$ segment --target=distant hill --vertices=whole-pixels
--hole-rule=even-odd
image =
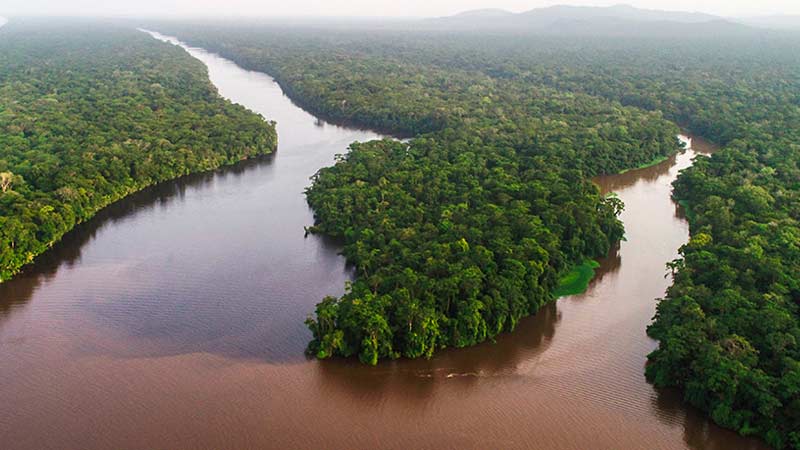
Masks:
[[[610,19],[634,21],[667,21],[685,23],[702,23],[721,19],[721,17],[701,13],[665,11],[641,9],[628,5],[619,5],[607,7],[589,7],[561,5],[535,9],[518,15],[524,19],[542,23],[551,23],[557,20],[591,20]]]
[[[560,6],[543,7],[520,13],[514,13],[498,9],[476,10],[430,20],[429,25],[444,29],[469,30],[490,30],[552,34],[585,35],[678,35],[693,34],[714,35],[736,33],[749,29],[745,25],[729,21],[721,17],[708,14],[693,12],[665,11],[642,9],[627,5],[619,5],[607,7]]]
[[[737,22],[754,27],[781,30],[795,30],[800,31],[800,15],[788,15],[784,16],[769,16],[753,17],[736,19]]]
[[[484,19],[507,18],[516,14],[502,9],[489,8],[491,9],[482,9],[466,11],[449,17],[451,18],[466,19]]]

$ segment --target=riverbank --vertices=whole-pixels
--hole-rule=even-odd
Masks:
[[[224,55],[292,82],[288,96],[312,99],[316,111],[339,112],[362,123],[395,124],[417,130],[419,123],[438,131],[403,148],[374,143],[359,146],[364,152],[344,155],[336,168],[322,171],[326,181],[317,176],[308,201],[317,213],[317,227],[339,237],[351,228],[345,252],[363,275],[353,283],[352,297],[370,292],[386,300],[386,306],[376,307],[375,316],[390,321],[399,320],[392,309],[403,303],[390,301],[409,281],[396,275],[408,269],[426,278],[427,295],[452,299],[452,307],[424,299],[425,314],[442,315],[429,335],[443,340],[434,347],[431,340],[406,339],[419,315],[406,328],[390,323],[391,332],[381,334],[379,349],[363,349],[364,320],[330,319],[333,324],[354,323],[354,332],[342,334],[348,342],[315,354],[359,354],[372,364],[381,358],[428,355],[431,348],[472,345],[490,337],[519,320],[521,314],[534,312],[548,297],[564,262],[604,254],[623,233],[608,202],[598,198],[588,181],[574,179],[575,169],[587,174],[614,172],[674,151],[677,128],[657,115],[632,108],[610,108],[602,98],[564,93],[540,86],[534,95],[523,80],[487,80],[474,72],[433,66],[405,66],[400,79],[375,76],[389,64],[381,59],[348,68],[346,53],[341,58],[311,57],[305,53],[319,48],[312,46],[291,51],[265,38],[247,45],[232,32],[216,39],[197,30],[176,33],[192,44],[209,42]],[[436,292],[450,284],[461,285],[449,271],[421,267],[419,255],[426,252],[435,264],[480,274],[474,289],[476,298],[493,297],[497,306],[479,310],[477,321],[456,332],[460,318],[453,317],[471,295]],[[542,198],[536,208],[542,222],[510,217],[516,203],[533,201],[524,192],[538,196],[571,197],[576,201],[563,201],[565,214],[552,214],[561,205]],[[509,234],[516,237],[508,242],[491,238],[500,225],[485,230],[486,223],[469,223],[481,213],[504,225],[518,220],[527,223]],[[378,204],[400,193],[415,200],[417,211],[398,211],[407,207],[404,201],[389,201],[374,214],[359,215],[377,192]],[[437,212],[454,197],[468,197],[465,188],[478,185],[486,195],[472,195],[463,213],[456,205]],[[552,231],[552,238],[538,253],[531,247],[515,248],[529,236],[540,237]],[[461,80],[474,80],[485,91],[481,97],[458,89]],[[427,250],[428,243],[463,247],[464,261],[457,261],[461,253]],[[460,219],[454,228],[445,220],[439,229],[422,227],[456,211]],[[609,123],[619,126],[614,133],[584,134],[575,130],[607,128]],[[367,175],[348,171],[348,159],[369,168]],[[458,184],[446,179],[447,166],[458,172]],[[402,222],[409,233],[397,237],[400,228],[385,225]],[[334,333],[341,331],[309,323],[315,333],[324,328]],[[454,195],[438,197],[446,183]],[[415,215],[426,217],[413,224],[404,222]],[[457,156],[476,155],[472,165]],[[415,186],[406,170],[421,176]],[[326,339],[321,334],[312,341],[312,348]],[[385,214],[385,220],[356,223]],[[357,311],[334,305],[328,311]],[[522,149],[537,150],[537,161]],[[488,202],[495,206],[493,211],[480,212]],[[531,212],[522,206],[515,211],[522,216]],[[391,251],[380,247],[389,242],[396,243]],[[448,77],[449,83],[435,83],[439,77]],[[541,113],[535,118],[526,112],[535,109]],[[549,176],[530,176],[534,169]],[[419,349],[409,349],[411,341],[419,343]],[[471,254],[487,248],[483,257]],[[436,117],[448,124],[438,128]],[[538,289],[538,281],[546,282],[546,288]],[[486,263],[472,270],[478,260]],[[505,304],[513,300],[525,306]],[[492,293],[499,285],[502,295]],[[369,301],[355,298],[358,305]],[[522,289],[521,279],[530,285]]]
[[[657,158],[647,163],[645,163],[636,167],[631,168],[623,170],[618,174],[623,174],[635,170],[645,169],[662,163],[668,160],[672,155],[669,155]]]
[[[563,276],[559,281],[559,285],[553,294],[556,299],[566,296],[584,293],[588,288],[589,284],[595,275],[595,270],[600,267],[600,263],[594,260],[586,260],[581,264],[574,267]]]
[[[278,144],[274,126],[257,115],[218,96],[203,65],[182,50],[162,44],[129,29],[105,24],[85,28],[84,23],[19,19],[1,27],[0,56],[9,64],[2,66],[2,78],[16,89],[0,93],[0,106],[8,111],[0,158],[0,170],[3,180],[0,217],[0,281],[7,281],[37,259],[76,226],[91,219],[104,208],[144,188],[194,173],[207,171],[273,152]]]
[[[599,265],[597,261],[589,260],[571,269],[560,281],[560,285],[553,294],[557,298],[569,295],[575,295],[584,293],[595,275],[595,270]],[[693,146],[694,140],[697,140],[696,148],[704,154],[709,154],[714,151],[717,147],[713,144],[699,137],[691,137],[687,134],[677,136],[685,147],[680,151],[685,151]],[[627,169],[620,172],[615,175],[620,176],[642,170],[649,169],[665,163],[670,159],[675,157],[675,155],[668,155],[670,156],[661,157],[635,168]],[[691,212],[686,202],[678,201],[679,205],[684,208],[687,218],[691,219]],[[613,174],[602,177],[605,178],[614,176]]]

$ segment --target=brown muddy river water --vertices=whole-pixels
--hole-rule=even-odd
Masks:
[[[685,407],[674,392],[657,392],[643,378],[646,356],[656,345],[644,332],[667,285],[665,264],[688,237],[688,226],[670,198],[670,184],[696,153],[710,150],[696,138],[692,149],[658,166],[596,180],[604,191],[616,191],[624,201],[627,239],[603,264],[587,293],[555,302],[494,343],[443,352],[431,360],[390,362],[367,368],[351,361],[307,361],[302,352],[310,336],[302,321],[325,294],[340,294],[350,274],[335,244],[314,236],[304,238],[303,227],[313,220],[302,193],[311,175],[345,150],[351,141],[378,138],[376,133],[326,124],[292,104],[269,76],[244,70],[198,48],[189,51],[209,66],[210,76],[222,95],[278,122],[280,147],[276,155],[223,170],[166,183],[119,202],[73,232],[23,274],[0,286],[0,443],[2,449],[81,449],[406,448],[665,449],[760,449],[762,445],[715,426],[698,413]]]

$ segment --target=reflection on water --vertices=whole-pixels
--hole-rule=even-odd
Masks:
[[[209,66],[209,74],[221,94],[277,121],[281,149],[271,157],[153,187],[114,205],[74,231],[22,275],[0,286],[0,425],[0,442],[21,449],[62,448],[102,449],[183,448],[423,448],[683,449],[763,448],[717,427],[684,406],[675,392],[656,392],[643,378],[643,365],[655,343],[644,332],[668,283],[664,265],[688,237],[688,229],[670,199],[670,183],[695,153],[690,150],[658,166],[595,180],[604,191],[616,191],[625,202],[626,239],[604,260],[587,292],[549,305],[494,342],[460,350],[448,349],[430,360],[392,361],[368,368],[350,360],[308,361],[301,353],[310,336],[301,322],[323,295],[340,294],[349,275],[335,242],[303,234],[303,227],[314,221],[301,193],[311,175],[354,141],[377,138],[377,134],[324,123],[294,106],[267,75],[242,70],[228,61],[198,49],[188,50]]]
[[[210,172],[194,174],[182,177],[174,181],[149,187],[107,207],[86,223],[80,224],[68,233],[63,240],[55,244],[49,251],[37,258],[35,265],[28,267],[12,282],[0,284],[0,321],[7,317],[12,309],[24,307],[39,284],[52,279],[59,267],[71,268],[79,261],[83,247],[93,240],[99,229],[109,226],[118,226],[120,221],[137,214],[147,214],[149,210],[159,207],[166,207],[175,197],[179,201],[185,200],[186,188],[202,189],[212,183],[215,176],[237,176],[255,165],[268,164],[273,160],[274,153],[242,162],[237,165],[220,169],[216,174]]]
[[[177,355],[192,352],[208,352],[239,358],[253,358],[263,361],[304,361],[303,350],[310,336],[302,321],[322,296],[340,294],[351,275],[339,253],[339,244],[317,236],[304,237],[303,227],[314,223],[302,192],[317,169],[326,166],[353,141],[380,138],[373,132],[328,125],[293,105],[268,75],[245,71],[223,59],[200,51],[221,94],[279,122],[280,149],[276,154],[243,163],[211,173],[198,174],[149,188],[109,207],[92,220],[76,228],[20,276],[0,287],[0,337],[20,342],[40,326],[46,330],[47,339],[70,340],[85,354],[137,357]],[[88,338],[88,331],[106,332],[118,340]],[[37,316],[34,326],[26,319]]]

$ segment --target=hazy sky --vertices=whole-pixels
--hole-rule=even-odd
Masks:
[[[800,0],[581,0],[577,1],[527,0],[276,0],[0,0],[0,14],[95,15],[235,15],[284,16],[288,15],[383,16],[440,16],[477,8],[501,8],[513,11],[522,11],[538,7],[556,4],[594,5],[607,5],[625,3],[644,8],[695,11],[726,15],[800,14]]]

